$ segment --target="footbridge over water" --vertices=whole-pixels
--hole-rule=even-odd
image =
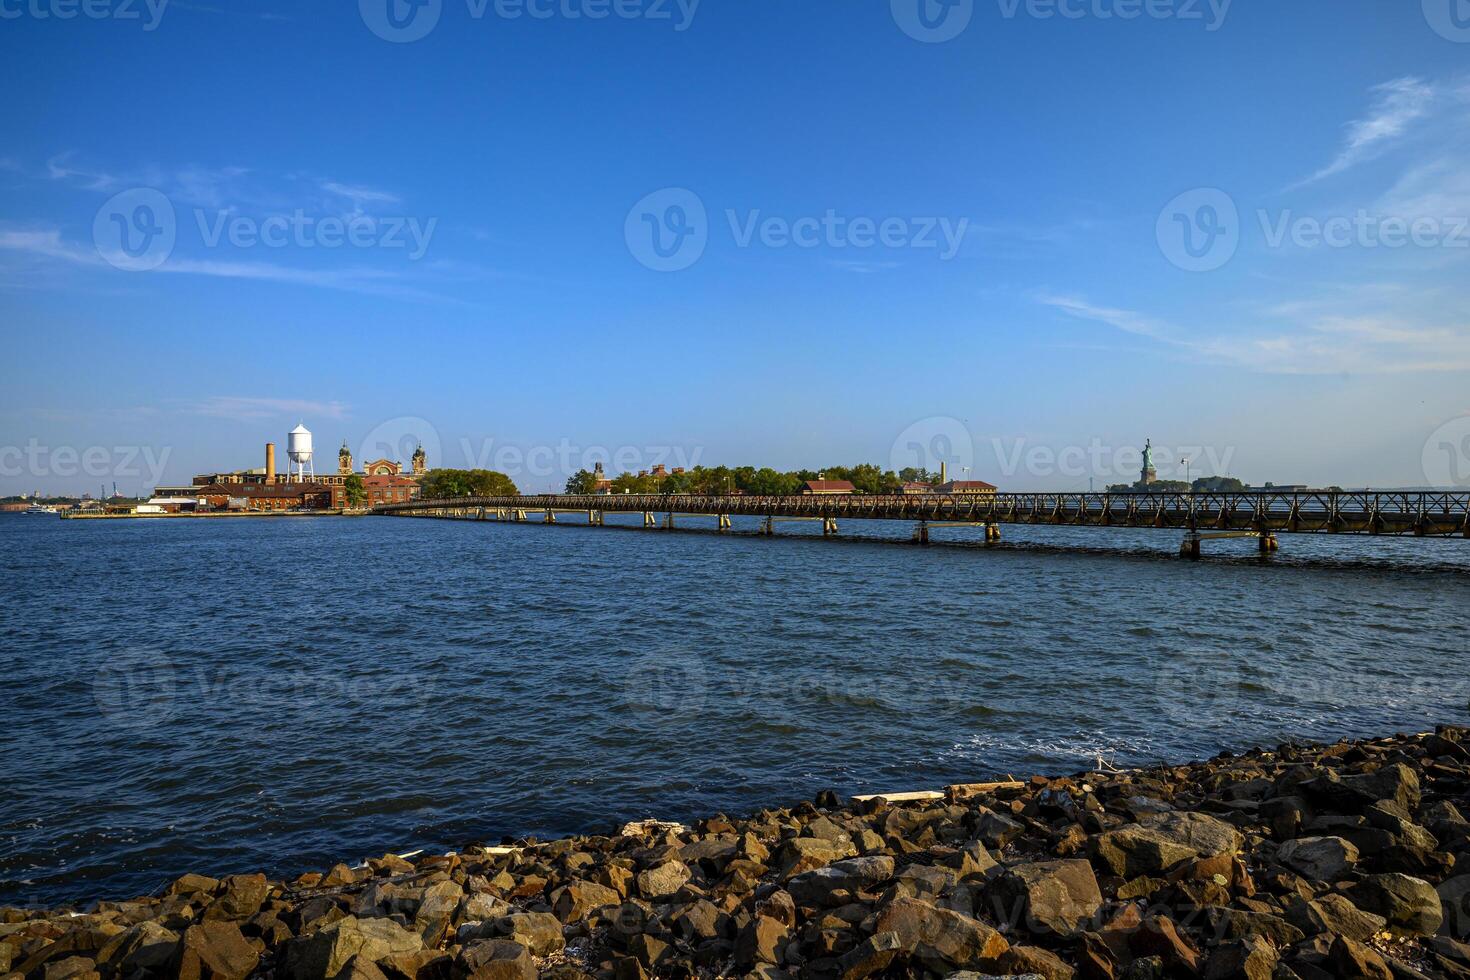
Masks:
[[[820,521],[825,535],[838,534],[839,521],[872,520],[913,522],[913,541],[927,545],[932,527],[972,527],[981,529],[987,544],[1001,541],[1001,524],[1172,529],[1182,533],[1181,555],[1198,559],[1203,540],[1246,536],[1257,539],[1262,555],[1278,550],[1278,534],[1328,534],[1470,539],[1470,492],[1264,491],[1223,493],[1000,493],[989,495],[811,495],[789,496],[715,495],[558,495],[479,497],[413,501],[376,507],[373,513],[394,516],[557,523],[563,517],[602,527],[607,514],[640,514],[643,527],[673,529],[684,517],[714,518],[717,530],[730,531],[735,516],[759,518],[761,534],[773,535],[779,522]]]

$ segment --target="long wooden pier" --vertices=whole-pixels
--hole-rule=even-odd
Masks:
[[[1245,536],[1257,539],[1263,555],[1278,550],[1277,534],[1329,534],[1470,539],[1470,492],[1281,491],[1262,490],[1232,493],[1001,493],[990,495],[812,495],[790,496],[712,495],[561,495],[478,497],[416,501],[378,506],[373,512],[382,515],[488,520],[557,522],[563,516],[602,526],[606,514],[641,514],[644,527],[674,528],[678,517],[714,517],[719,531],[732,530],[732,516],[758,517],[762,534],[774,534],[778,523],[786,521],[821,521],[824,534],[837,534],[839,522],[853,520],[912,521],[914,541],[926,545],[932,527],[981,527],[986,543],[999,542],[1001,524],[1172,529],[1183,534],[1180,552],[1187,557],[1199,558],[1202,540]]]

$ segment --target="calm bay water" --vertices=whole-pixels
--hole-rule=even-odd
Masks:
[[[1282,555],[1262,565],[1249,542],[1208,543],[1205,562],[1178,561],[1174,532],[1006,527],[1002,548],[901,546],[907,526],[844,524],[844,540],[813,540],[809,528],[783,524],[779,538],[377,518],[90,522],[0,515],[0,667],[0,902],[28,904],[138,895],[186,871],[291,873],[395,850],[606,829],[624,819],[748,811],[833,788],[849,792],[921,788],[993,776],[1194,758],[1261,743],[1414,730],[1466,717],[1470,541],[1374,541],[1282,536]],[[974,535],[948,530],[934,535],[959,543]]]

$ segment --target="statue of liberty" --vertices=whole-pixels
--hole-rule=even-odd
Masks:
[[[1142,456],[1142,466],[1140,480],[1140,485],[1147,486],[1157,481],[1157,472],[1152,460],[1151,439],[1146,441]]]

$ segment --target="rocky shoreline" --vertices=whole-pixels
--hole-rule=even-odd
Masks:
[[[0,910],[0,980],[82,980],[147,977],[384,980],[695,977],[822,978],[992,976],[1142,980],[1146,978],[1470,978],[1470,728],[1442,726],[1433,733],[1229,754],[1189,765],[947,787],[943,792],[841,802],[834,794],[741,818],[711,817],[690,827],[654,822],[629,825],[618,834],[475,848],[456,854],[381,859],[275,882],[261,875],[183,876],[157,896],[75,910]]]

